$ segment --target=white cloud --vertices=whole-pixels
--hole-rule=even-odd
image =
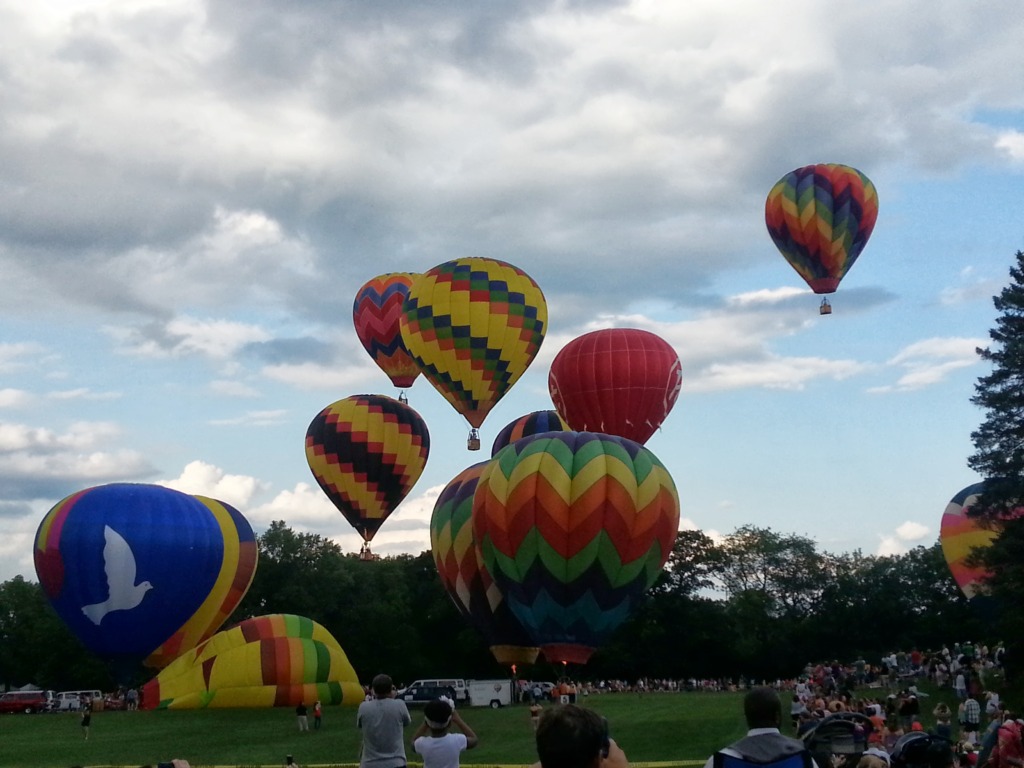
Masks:
[[[895,532],[897,537],[902,541],[911,542],[918,541],[928,536],[932,530],[929,527],[920,523],[911,521],[907,521],[896,528]]]
[[[288,384],[302,390],[313,390],[350,391],[375,381],[379,382],[380,372],[363,365],[340,365],[333,366],[310,362],[305,363],[268,365],[262,368],[261,373],[268,379]]]
[[[120,342],[124,353],[141,357],[156,358],[179,357],[198,355],[216,360],[227,360],[246,345],[255,342],[269,341],[272,337],[266,330],[251,324],[226,320],[204,320],[183,316],[171,320],[162,326],[150,326],[145,329],[117,327],[106,327],[107,333]]]
[[[250,411],[239,417],[209,420],[211,425],[222,426],[234,426],[257,427],[270,426],[285,423],[288,411],[283,409],[275,410]]]
[[[252,398],[259,397],[259,391],[245,383],[233,380],[219,379],[211,382],[209,386],[210,390],[219,395],[223,395],[232,398]]]
[[[45,351],[41,345],[27,342],[15,343],[0,342],[0,373],[11,373],[24,370],[32,365],[31,360],[43,355]]]
[[[1016,130],[1007,130],[998,135],[995,145],[998,149],[1002,150],[1008,155],[1010,159],[1016,162],[1020,162],[1024,161],[1024,133]]]
[[[255,494],[266,489],[267,485],[256,478],[245,475],[228,474],[222,469],[198,459],[187,464],[177,479],[157,481],[157,484],[193,495],[201,495],[223,501],[240,509],[247,517],[246,508]]]
[[[115,400],[122,397],[122,393],[118,392],[95,392],[85,387],[68,390],[58,390],[49,392],[45,395],[48,399],[65,401],[76,400],[101,401]]]
[[[33,402],[34,396],[27,391],[10,388],[4,388],[0,390],[0,408],[24,408]]]
[[[874,387],[867,390],[872,393],[904,392],[916,390],[937,384],[945,380],[952,372],[978,364],[979,359],[975,349],[986,346],[985,340],[978,338],[932,338],[916,342],[904,348],[887,362],[888,366],[904,369],[906,371],[894,384]]]

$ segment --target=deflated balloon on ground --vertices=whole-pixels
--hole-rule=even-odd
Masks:
[[[294,707],[301,703],[309,705],[319,699],[323,705],[358,705],[365,695],[355,672],[337,641],[323,626],[307,618],[286,614],[275,614],[249,619],[215,635],[200,646],[179,658],[142,688],[143,708],[195,709],[216,708]]]

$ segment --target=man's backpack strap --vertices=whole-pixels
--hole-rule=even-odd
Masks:
[[[758,768],[813,768],[813,760],[810,752],[805,750],[783,756],[768,762],[759,762],[748,758],[740,757],[720,751],[714,754],[713,768],[750,768],[754,766]]]

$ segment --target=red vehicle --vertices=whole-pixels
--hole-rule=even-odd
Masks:
[[[0,713],[11,713],[22,712],[28,714],[47,711],[49,707],[49,701],[44,691],[11,691],[0,696]]]

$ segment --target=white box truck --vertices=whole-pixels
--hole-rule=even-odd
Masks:
[[[468,680],[468,696],[471,707],[488,706],[494,709],[512,704],[512,681],[505,679],[498,679],[494,680]]]

